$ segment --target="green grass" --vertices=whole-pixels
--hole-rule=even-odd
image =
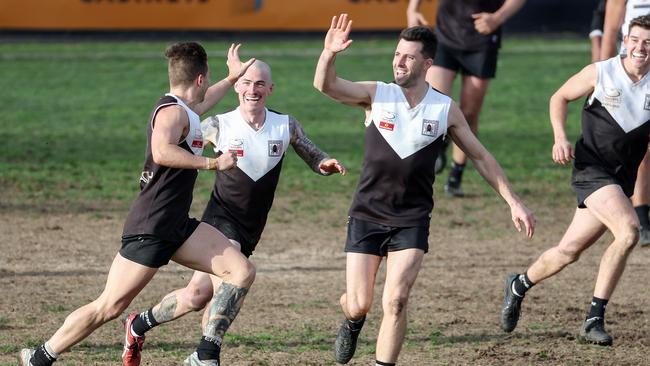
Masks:
[[[151,108],[159,96],[167,90],[166,67],[162,53],[165,42],[102,43],[17,43],[0,45],[0,81],[4,111],[0,133],[0,189],[2,206],[36,208],[64,206],[69,209],[88,207],[127,207],[137,193],[145,142],[145,125]],[[561,40],[510,40],[505,43],[499,61],[498,76],[492,83],[481,114],[480,139],[498,159],[520,192],[535,194],[543,187],[544,197],[567,190],[568,169],[555,166],[550,159],[552,137],[547,115],[547,100],[566,78],[586,64],[589,56],[584,42]],[[243,45],[243,57],[258,56],[273,66],[275,89],[269,103],[270,107],[297,117],[315,142],[350,168],[350,175],[343,179],[323,179],[314,174],[291,151],[286,159],[278,194],[309,197],[312,193],[350,197],[354,189],[362,160],[363,114],[361,110],[337,104],[317,92],[311,85],[315,63],[322,43],[316,40],[293,42],[253,42]],[[391,80],[392,40],[357,40],[350,51],[337,58],[337,69],[341,76],[353,80]],[[226,43],[204,43],[210,54],[214,81],[225,75],[224,58]],[[327,201],[297,200],[303,204],[298,210],[307,213],[328,207]],[[197,186],[197,195],[207,195],[212,181],[210,173],[203,172]],[[226,111],[236,106],[235,93],[230,93],[211,113]],[[577,102],[571,110],[569,130],[574,138],[579,130]],[[481,179],[470,169],[466,178],[470,184]]]

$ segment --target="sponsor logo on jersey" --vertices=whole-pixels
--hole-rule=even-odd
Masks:
[[[191,145],[191,147],[196,148],[203,148],[203,137],[201,129],[194,129],[193,132],[193,139]]]
[[[437,135],[439,125],[439,121],[435,120],[431,120],[423,119],[422,126],[422,135],[424,135],[434,137]]]
[[[382,116],[379,123],[379,128],[385,129],[386,130],[393,131],[394,129],[396,116],[394,112],[386,110],[382,111]]]
[[[622,90],[618,88],[605,87],[603,88],[604,94],[602,104],[605,106],[613,108],[619,108],[621,103]]]
[[[379,126],[380,128],[385,129],[391,131],[395,130],[394,129],[394,123],[393,123],[386,121],[380,121]]]
[[[281,156],[283,148],[283,141],[281,140],[269,140],[268,143],[268,156],[271,157],[277,157]]]
[[[231,153],[235,153],[237,157],[243,157],[244,155],[244,143],[242,139],[231,139],[229,143],[229,146],[228,151]]]

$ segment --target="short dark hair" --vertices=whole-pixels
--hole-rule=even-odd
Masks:
[[[205,49],[199,44],[195,42],[179,42],[168,47],[165,51],[165,55],[168,59],[168,72],[171,85],[186,85],[190,84],[200,75],[206,75],[208,71],[207,56]]]
[[[650,15],[645,15],[634,18],[630,21],[628,31],[628,36],[633,26],[638,26],[644,29],[649,30],[650,30]]]
[[[400,38],[409,41],[419,42],[422,44],[422,48],[421,52],[425,58],[429,58],[433,59],[435,57],[437,45],[437,39],[432,29],[426,26],[415,26],[404,29],[400,34]]]

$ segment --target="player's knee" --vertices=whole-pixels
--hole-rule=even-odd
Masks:
[[[250,261],[246,260],[245,265],[239,266],[231,272],[231,277],[233,283],[246,288],[250,287],[254,281],[256,276],[256,269],[254,265]]]
[[[128,306],[128,302],[121,301],[115,302],[109,302],[101,300],[95,301],[95,310],[97,319],[102,323],[108,322],[117,318],[126,310]]]
[[[384,314],[398,317],[405,311],[407,304],[407,298],[403,296],[398,296],[392,298],[385,302],[384,307]]]
[[[558,251],[561,255],[561,257],[563,261],[562,265],[567,265],[576,262],[580,257],[581,251],[576,249],[577,245],[571,245],[567,246],[562,246],[558,247]]]
[[[206,288],[205,286],[197,285],[190,283],[182,292],[180,298],[181,303],[186,307],[192,311],[199,311],[205,307],[212,297],[212,287]]]
[[[634,248],[639,239],[639,229],[638,225],[629,225],[624,229],[620,232],[615,235],[617,241],[621,247],[625,250],[630,250]]]
[[[358,319],[364,316],[369,312],[371,305],[371,300],[364,298],[355,298],[353,299],[347,299],[347,308],[349,316],[353,319]]]

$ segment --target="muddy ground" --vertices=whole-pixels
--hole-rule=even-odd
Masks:
[[[439,199],[432,220],[430,247],[409,303],[409,331],[398,364],[405,365],[650,365],[650,336],[648,282],[650,275],[650,250],[637,248],[629,259],[627,270],[607,310],[608,327],[616,342],[609,348],[578,344],[575,336],[591,299],[599,258],[611,238],[607,235],[581,256],[581,260],[528,293],[519,327],[511,334],[503,334],[498,327],[498,315],[502,298],[502,280],[507,273],[522,270],[544,250],[558,241],[573,212],[573,198],[568,195],[559,197],[530,197],[540,222],[534,240],[527,240],[512,229],[507,208],[490,193],[483,193],[460,200]],[[252,258],[258,269],[257,279],[225,341],[222,353],[223,365],[334,365],[331,348],[336,328],[342,317],[337,301],[344,288],[344,251],[346,198],[305,206],[301,198],[279,198],[276,203],[265,234]],[[110,263],[117,250],[126,209],[95,209],[71,214],[61,209],[8,206],[0,207],[0,365],[15,365],[15,353],[24,345],[36,346],[55,331],[69,312],[99,295]],[[178,365],[193,350],[200,335],[200,314],[195,313],[149,332],[142,365]],[[122,332],[119,321],[110,322],[62,357],[58,365],[115,365],[120,363]],[[140,311],[156,303],[167,291],[185,285],[192,273],[174,263],[163,269],[128,309]],[[359,350],[350,365],[373,365],[375,340],[381,316],[380,297],[382,282],[378,281],[373,308],[360,338]]]

